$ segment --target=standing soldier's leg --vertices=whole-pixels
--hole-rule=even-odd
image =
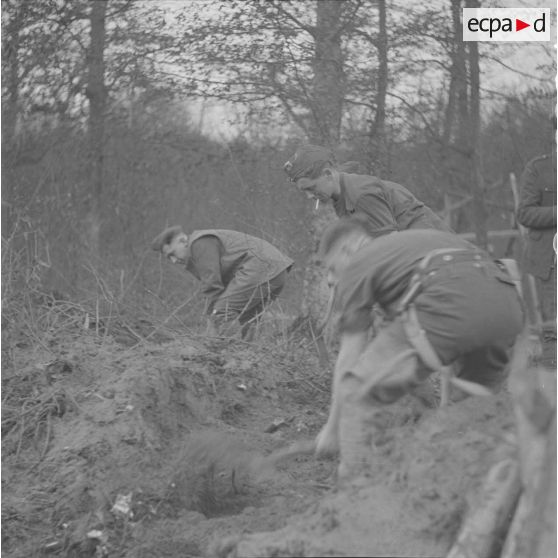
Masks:
[[[549,278],[545,280],[541,279],[537,279],[537,284],[541,306],[542,316],[545,323],[548,323],[548,334],[556,336],[556,306],[557,302],[556,279],[556,265],[554,265]]]
[[[556,369],[556,340],[557,336],[556,327],[556,309],[557,303],[556,280],[556,263],[548,280],[537,279],[538,291],[544,325],[543,330],[543,351],[542,364],[550,368]]]

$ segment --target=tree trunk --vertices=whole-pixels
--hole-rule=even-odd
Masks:
[[[310,225],[310,233],[313,240],[312,244],[314,248],[313,252],[305,270],[303,281],[302,314],[314,318],[319,322],[324,317],[329,297],[329,292],[326,275],[323,268],[315,261],[314,254],[318,246],[322,234],[327,225],[337,218],[332,208],[328,206],[320,206],[321,209],[313,214]]]
[[[343,65],[344,61],[342,52],[340,23],[344,3],[336,0],[320,0],[317,4],[317,11],[316,24],[314,28],[315,50],[313,65],[314,76],[313,83],[313,99],[311,104],[312,120],[310,131],[310,140],[316,143],[323,144],[331,147],[336,146],[339,140],[345,84]]]
[[[478,44],[477,42],[472,41],[468,43],[468,53],[470,80],[470,100],[469,123],[470,128],[469,149],[471,155],[470,176],[470,187],[473,198],[473,221],[477,244],[483,248],[487,248],[488,243],[486,222],[487,218],[485,206],[485,190],[482,169],[480,138],[481,117],[480,112],[480,78]],[[466,0],[466,7],[471,8],[479,8],[479,0]]]
[[[322,0],[317,3],[316,23],[312,33],[315,40],[315,48],[313,64],[314,75],[313,84],[313,97],[310,107],[312,112],[309,138],[311,142],[335,148],[339,141],[345,84],[343,67],[344,61],[341,40],[342,25],[341,19],[345,3],[334,0]],[[318,332],[318,326],[325,314],[329,296],[324,270],[312,259],[306,267],[303,281],[302,314],[307,320],[311,332]],[[329,205],[313,213],[309,227],[313,245],[316,249],[325,226],[335,218],[334,210]],[[318,351],[321,363],[325,363],[323,338],[318,343]]]
[[[6,30],[7,39],[3,45],[5,62],[8,70],[4,75],[5,79],[7,73],[7,99],[2,108],[2,154],[4,159],[2,167],[3,188],[2,219],[2,235],[7,238],[14,227],[15,213],[12,209],[14,202],[14,177],[10,176],[17,156],[16,131],[18,114],[19,86],[19,55],[20,33],[23,5],[15,4],[12,9],[11,19]]]
[[[2,128],[2,132],[4,136],[2,145],[8,148],[12,146],[16,130],[18,111],[19,85],[19,55],[20,31],[22,16],[22,11],[26,8],[22,5],[16,5],[12,8],[13,12],[8,26],[6,32],[8,38],[4,44],[4,58],[8,69],[7,74],[7,94],[6,105],[3,109]]]
[[[467,141],[468,118],[469,116],[467,78],[466,46],[462,36],[462,27],[461,16],[462,4],[461,0],[452,0],[451,4],[452,10],[452,20],[455,46],[454,44],[455,52],[453,68],[456,90],[456,96],[458,112],[459,129],[458,140],[462,145],[466,145]]]
[[[389,173],[389,162],[388,158],[385,126],[386,114],[385,110],[388,81],[388,46],[387,25],[386,0],[378,0],[379,31],[377,44],[378,58],[378,79],[376,95],[376,108],[373,126],[370,137],[370,154],[369,161],[375,161],[374,169],[374,173],[382,177],[387,177]]]
[[[104,160],[103,162],[106,95],[104,69],[104,52],[106,31],[105,23],[107,0],[95,0],[91,3],[90,22],[90,46],[88,58],[88,83],[86,93],[89,100],[90,113],[89,118],[89,187],[86,229],[87,243],[93,257],[98,257],[100,252],[101,212],[102,204]]]
[[[444,113],[444,117],[442,129],[440,152],[441,165],[446,169],[446,188],[449,190],[453,185],[453,178],[451,170],[451,164],[452,154],[451,145],[456,114],[457,102],[458,73],[457,68],[457,41],[454,40],[450,54],[451,64],[447,97],[447,102]],[[444,220],[449,227],[455,230],[455,219],[453,218],[452,203],[452,198],[447,190],[444,194]],[[454,10],[452,4],[453,26],[454,38],[458,31],[456,28],[456,16],[459,17],[459,12]]]
[[[455,51],[451,53],[452,61],[452,69],[450,77],[450,81],[448,91],[448,97],[447,104],[445,109],[442,136],[442,143],[443,147],[446,152],[451,140],[455,119],[456,97],[456,72],[454,71],[455,65]]]
[[[469,223],[473,225],[477,245],[486,249],[488,242],[486,226],[487,216],[485,207],[484,184],[482,173],[480,150],[480,128],[481,124],[480,107],[480,78],[478,46],[476,42],[464,42],[462,38],[462,24],[461,20],[462,0],[451,0],[452,18],[454,41],[452,72],[444,138],[450,140],[453,108],[450,104],[456,103],[458,120],[457,132],[454,146],[459,159],[458,170],[461,190],[470,193],[473,199],[469,216]],[[478,7],[478,0],[465,0],[465,5],[471,8]]]

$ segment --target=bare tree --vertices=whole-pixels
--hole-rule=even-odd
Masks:
[[[468,58],[470,78],[469,125],[468,151],[470,162],[470,186],[473,199],[473,220],[477,245],[486,248],[488,243],[487,228],[487,214],[485,200],[485,187],[483,175],[481,152],[481,121],[480,76],[478,43],[472,40],[468,45]],[[477,0],[466,0],[466,8],[478,8],[481,3]]]
[[[481,117],[480,112],[480,78],[478,44],[473,41],[465,43],[462,36],[461,16],[463,5],[462,0],[451,0],[454,37],[454,50],[451,79],[450,95],[456,94],[458,118],[458,131],[454,148],[459,157],[460,181],[461,190],[470,193],[473,199],[471,217],[474,227],[477,245],[487,248],[486,211],[484,197],[484,185],[481,167],[480,138]],[[465,0],[466,7],[478,7],[478,0]],[[452,114],[448,110],[447,114],[446,129],[451,128]],[[448,108],[453,100],[449,99]]]
[[[386,130],[386,98],[388,87],[388,41],[386,0],[378,0],[378,37],[376,43],[377,47],[378,65],[378,70],[376,98],[376,106],[373,123],[370,132],[370,161],[375,160],[375,164],[376,172],[381,176],[387,176],[388,166],[388,160]]]
[[[313,85],[313,96],[311,104],[312,116],[312,124],[309,130],[309,139],[313,142],[333,148],[339,143],[342,110],[344,101],[344,77],[343,72],[344,62],[342,48],[342,21],[343,3],[332,0],[326,0],[317,3],[316,23],[310,32],[315,40],[314,54],[312,64],[314,74]],[[315,319],[323,315],[327,304],[328,292],[323,271],[313,260],[306,266],[303,284],[303,313],[308,316],[311,329],[315,327]],[[310,225],[310,231],[314,246],[316,246],[326,225],[335,217],[332,209],[328,207],[319,212],[313,214]]]
[[[6,96],[4,100],[2,124],[2,130],[4,137],[3,146],[10,145],[14,138],[18,113],[19,85],[20,59],[19,61],[20,36],[23,18],[23,13],[25,9],[25,4],[18,4],[8,5],[8,2],[4,1],[3,6],[9,12],[4,16],[8,19],[3,36],[3,56],[2,60],[5,73],[6,92]]]
[[[342,111],[345,93],[344,64],[344,57],[342,49],[342,23],[343,3],[335,0],[324,0],[317,3],[315,27],[311,30],[315,43],[314,57],[312,62],[313,72],[313,101],[312,106],[313,118],[309,133],[309,140],[332,147],[337,145],[339,141]]]
[[[88,81],[86,91],[90,108],[88,121],[89,143],[90,184],[88,200],[87,231],[87,242],[93,256],[98,257],[100,248],[101,214],[101,202],[103,190],[103,174],[105,115],[107,93],[105,83],[105,65],[104,56],[106,32],[105,24],[107,5],[107,0],[96,0],[91,3],[90,20],[90,44],[87,62],[88,68]]]

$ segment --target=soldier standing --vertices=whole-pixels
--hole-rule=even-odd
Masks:
[[[543,333],[545,342],[556,340],[556,253],[553,246],[553,240],[556,233],[557,217],[556,174],[556,149],[552,153],[534,158],[527,164],[521,178],[520,200],[518,205],[517,216],[518,221],[528,229],[523,264],[524,271],[535,277],[542,315],[545,326]],[[556,117],[554,117],[554,130],[556,130]]]

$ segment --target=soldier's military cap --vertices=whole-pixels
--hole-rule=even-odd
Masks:
[[[290,160],[286,162],[283,168],[291,181],[294,182],[305,175],[305,174],[315,163],[320,162],[326,163],[327,162],[334,163],[335,159],[332,152],[328,149],[324,147],[310,144],[300,146]]]
[[[178,235],[183,233],[182,226],[173,226],[168,228],[167,228],[154,239],[151,244],[151,248],[156,251],[161,251],[164,246],[171,243],[174,238]]]

